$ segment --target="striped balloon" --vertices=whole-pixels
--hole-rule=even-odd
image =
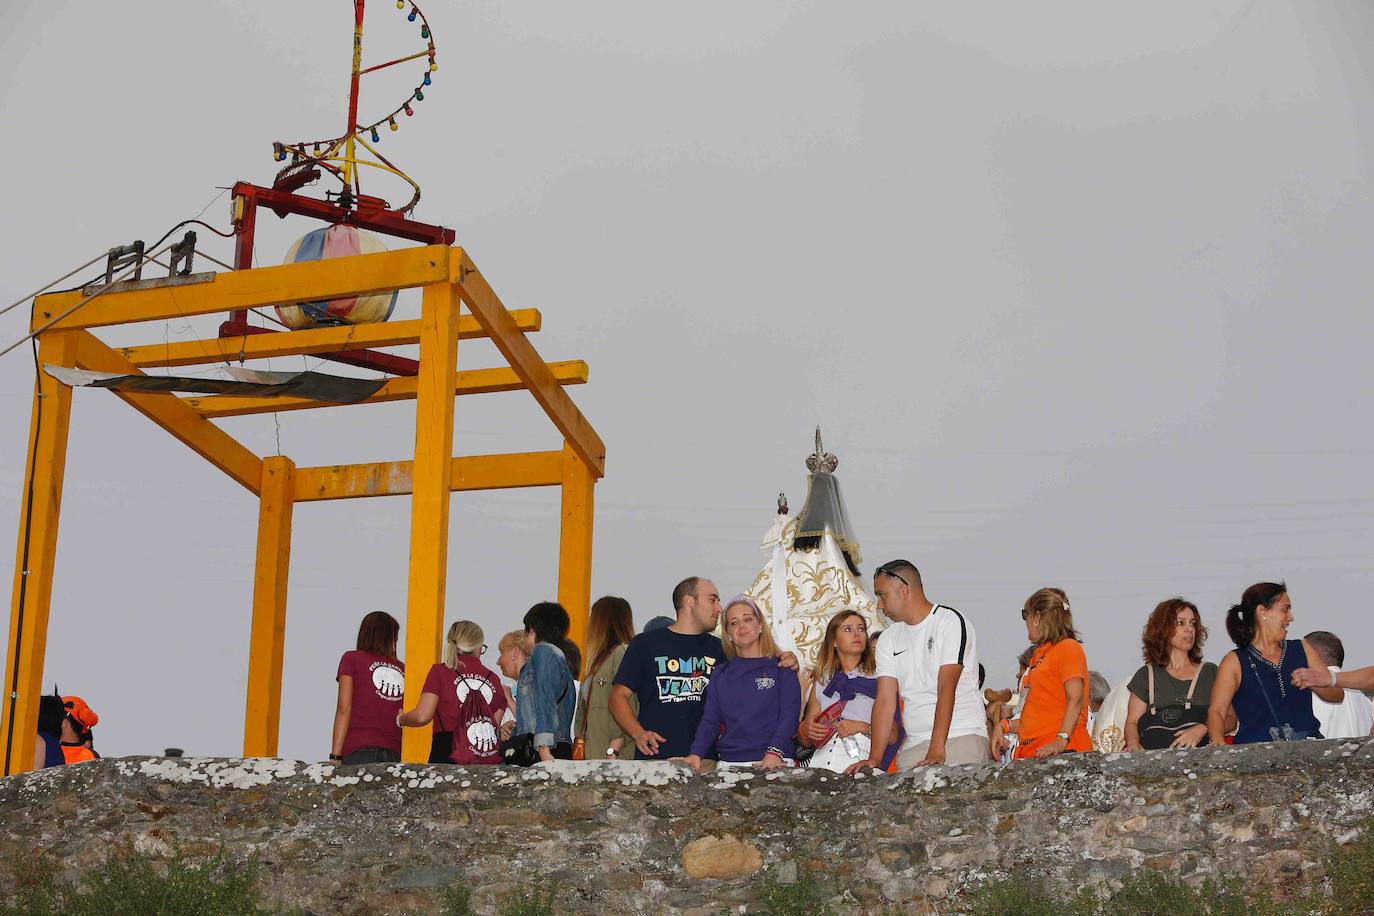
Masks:
[[[336,299],[327,301],[306,302],[276,307],[277,315],[291,329],[304,329],[324,325],[373,323],[388,320],[397,299],[397,290],[384,293]],[[287,264],[386,251],[385,246],[376,235],[349,225],[331,225],[311,232],[294,242],[283,261]]]

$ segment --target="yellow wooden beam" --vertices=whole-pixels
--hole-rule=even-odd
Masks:
[[[595,476],[571,443],[565,443],[562,455],[562,491],[559,554],[558,600],[568,613],[570,620],[569,638],[585,650],[590,603]]]
[[[115,392],[115,394],[255,494],[259,493],[262,477],[262,462],[260,458],[174,395],[162,393]],[[84,369],[125,374],[138,374],[138,369],[87,331],[74,332],[78,344],[77,365]]]
[[[71,389],[45,373],[39,373],[36,384],[27,454],[26,481],[32,481],[21,490],[20,525],[5,670],[4,699],[0,701],[0,732],[4,739],[4,775],[32,770],[44,663],[71,407]],[[39,343],[39,362],[69,367],[75,364],[77,342],[70,333],[44,334]]]
[[[220,273],[210,282],[142,288],[113,289],[98,296],[53,326],[58,329],[81,328],[159,320],[298,302],[367,295],[442,281],[448,277],[450,256],[462,250],[437,245],[394,251]],[[86,298],[80,290],[39,296],[36,301],[30,330],[36,330]]]
[[[514,324],[498,297],[463,249],[456,247],[453,251],[453,278],[465,303],[511,366],[523,381],[565,438],[574,448],[598,478],[604,475],[605,446],[599,436],[552,374],[533,346]]]
[[[406,628],[406,706],[411,709],[418,702],[430,667],[439,660],[445,604],[454,417],[459,299],[449,283],[434,283],[423,288],[419,370],[416,400],[416,441],[412,474],[411,526]],[[407,762],[426,762],[430,753],[432,729],[404,729],[401,758]]]
[[[316,408],[353,406],[295,397],[257,397],[226,395],[211,395],[200,397],[186,397],[181,400],[204,418],[214,418]],[[456,374],[454,395],[467,395],[521,390],[526,386],[514,370],[507,368],[462,370]],[[389,380],[373,395],[361,403],[381,403],[415,398],[418,387],[417,377],[397,377]],[[588,378],[588,365],[580,359],[549,364],[547,368],[558,385],[584,384]]]
[[[293,505],[295,465],[288,457],[272,456],[263,460],[250,639],[243,753],[245,757],[275,757],[278,752],[282,676]]]
[[[413,461],[389,462],[302,468],[295,471],[295,498],[296,502],[412,494]],[[451,486],[452,491],[488,490],[559,485],[562,481],[563,453],[557,451],[456,457],[452,459]]]
[[[316,354],[414,344],[418,341],[420,325],[418,319],[342,327],[333,327],[123,347],[118,350],[139,368],[191,365],[298,355]],[[543,318],[537,309],[521,309],[510,312],[520,331],[527,333],[540,331]],[[483,338],[487,334],[471,315],[462,315],[459,324],[459,339]]]

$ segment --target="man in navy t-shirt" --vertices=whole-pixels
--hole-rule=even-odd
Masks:
[[[691,576],[677,585],[672,594],[677,620],[668,627],[641,634],[630,642],[616,675],[608,706],[617,723],[635,742],[637,759],[666,759],[687,754],[703,712],[703,696],[713,672],[726,661],[721,640],[713,634],[722,610],[717,587],[710,580]],[[638,696],[639,714],[637,719],[629,701],[632,696]]]

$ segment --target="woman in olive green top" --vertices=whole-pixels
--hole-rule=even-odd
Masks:
[[[614,680],[628,645],[634,634],[631,606],[624,598],[606,596],[597,600],[591,607],[587,640],[587,663],[578,697],[578,711],[574,721],[574,739],[585,738],[585,759],[634,759],[634,744],[615,722],[609,711],[608,702]]]
[[[1142,652],[1146,665],[1138,670],[1127,685],[1130,693],[1125,733],[1125,750],[1132,751],[1198,747],[1208,744],[1206,717],[1218,666],[1203,660],[1202,650],[1207,634],[1195,605],[1181,598],[1172,598],[1160,603],[1151,614],[1143,631]]]

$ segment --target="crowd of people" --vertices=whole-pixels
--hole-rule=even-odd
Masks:
[[[400,760],[402,728],[432,728],[431,763],[530,765],[556,759],[673,760],[697,771],[742,766],[772,769],[805,765],[841,773],[904,770],[925,765],[1019,760],[1095,750],[1092,732],[1118,706],[1124,710],[1121,749],[1133,751],[1369,735],[1374,728],[1374,707],[1360,690],[1374,690],[1374,666],[1345,672],[1342,641],[1324,630],[1291,640],[1292,602],[1283,582],[1252,584],[1226,614],[1226,631],[1236,646],[1216,663],[1203,660],[1207,632],[1196,605],[1179,597],[1161,601],[1143,624],[1141,668],[1117,692],[1089,666],[1065,590],[1049,587],[1031,593],[1020,610],[1028,642],[1013,690],[985,690],[974,625],[960,610],[927,599],[920,571],[905,559],[878,566],[872,588],[887,627],[872,635],[863,614],[845,609],[830,619],[814,665],[803,668],[794,652],[779,651],[761,608],[744,594],[723,602],[712,580],[689,576],[672,590],[673,617],[656,617],[636,635],[630,604],[622,598],[605,596],[591,606],[584,653],[568,637],[569,615],[558,603],[540,602],[497,644],[499,676],[480,661],[488,647],[481,626],[465,619],[449,627],[442,662],[431,667],[416,705],[404,709],[404,665],[397,655],[398,623],[383,611],[364,617],[356,647],[340,659],[331,759],[347,764]]]

